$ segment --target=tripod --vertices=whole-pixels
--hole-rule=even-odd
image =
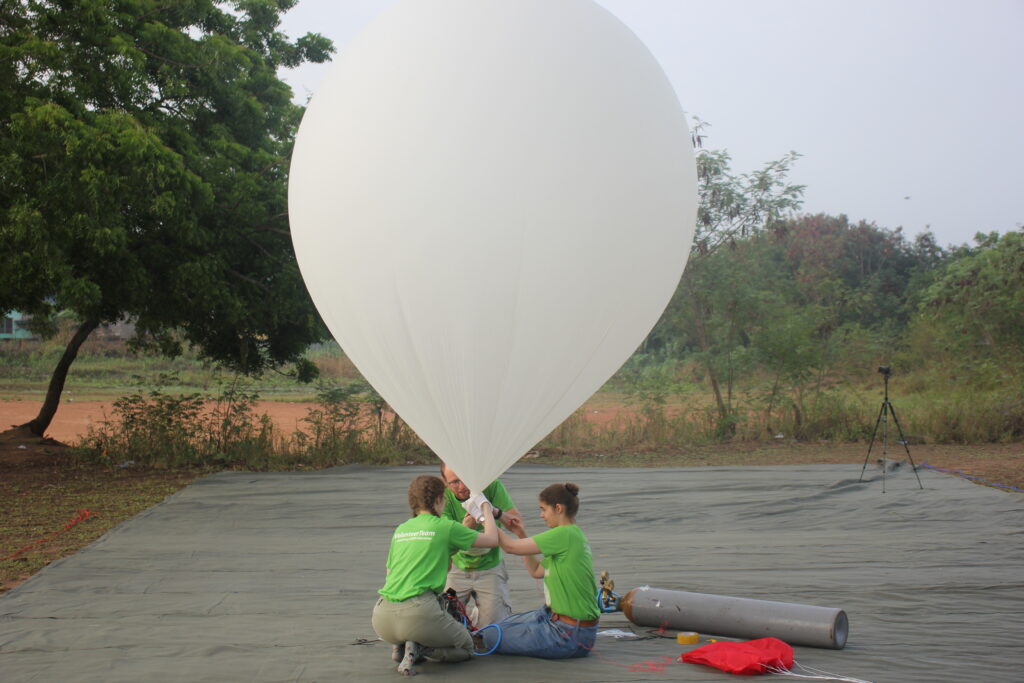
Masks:
[[[888,392],[888,383],[891,372],[890,368],[886,366],[881,366],[878,371],[884,375],[884,397],[874,429],[860,477],[858,481],[862,481],[867,464],[878,433],[879,425],[882,425],[882,447],[883,451],[882,458],[882,492],[885,493],[885,476],[886,470],[885,459],[887,454],[888,432],[888,417],[890,413],[899,433],[900,439],[899,443],[903,445],[918,482],[919,488],[923,489],[915,464],[910,454],[906,439],[899,424],[894,407],[889,399]]]

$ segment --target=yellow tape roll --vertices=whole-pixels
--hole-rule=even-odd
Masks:
[[[680,644],[695,644],[699,642],[699,634],[691,631],[685,631],[677,633],[677,642]]]

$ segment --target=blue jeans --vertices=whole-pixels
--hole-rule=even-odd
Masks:
[[[552,621],[549,607],[544,607],[533,611],[512,615],[497,623],[497,628],[490,628],[480,631],[487,649],[493,648],[500,634],[501,641],[495,654],[530,656],[549,659],[585,657],[593,647],[597,631],[597,626],[585,627],[575,626],[559,621]]]

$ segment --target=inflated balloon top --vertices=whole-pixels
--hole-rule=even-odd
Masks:
[[[298,261],[311,296],[336,339],[365,377],[430,447],[474,490],[480,491],[574,411],[615,372],[643,340],[660,315],[678,283],[692,242],[697,203],[695,163],[685,116],[667,78],[649,51],[626,26],[591,0],[402,0],[379,17],[343,51],[309,105],[295,143],[289,187],[290,220]]]

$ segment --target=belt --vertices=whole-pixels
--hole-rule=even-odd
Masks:
[[[573,626],[584,627],[592,627],[598,625],[600,619],[584,620],[578,620],[568,616],[559,614],[552,612],[551,615],[551,620],[555,620],[563,622]]]

